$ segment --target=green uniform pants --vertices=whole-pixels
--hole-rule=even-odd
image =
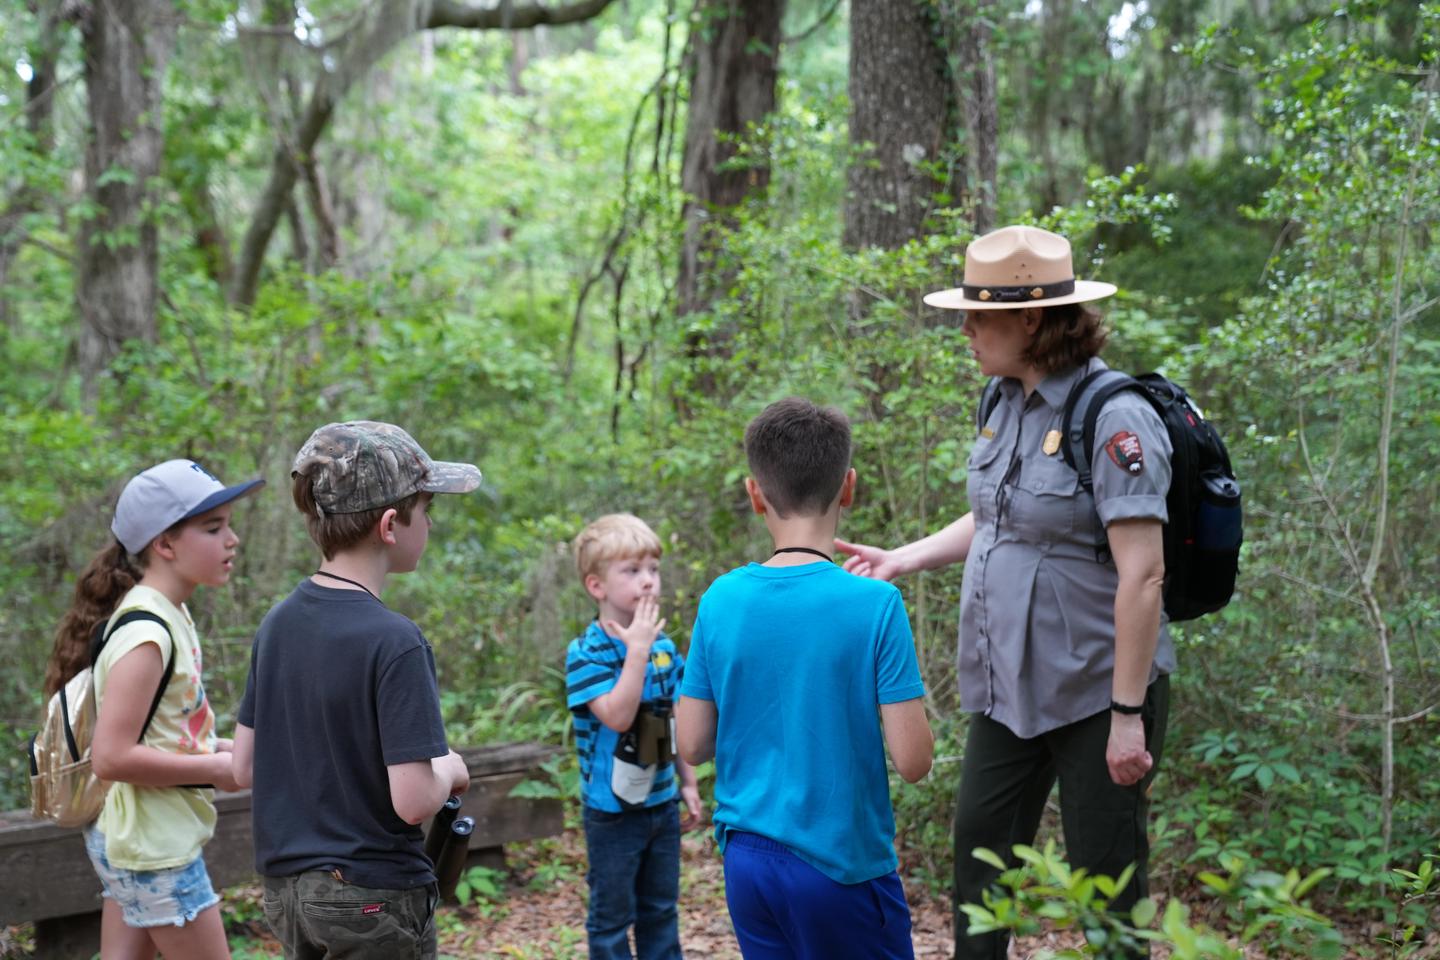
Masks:
[[[1125,788],[1111,781],[1105,759],[1111,720],[1109,710],[1030,739],[1019,738],[1004,726],[980,714],[971,716],[958,793],[954,834],[955,960],[1005,960],[1009,938],[1005,932],[967,935],[968,918],[958,909],[961,903],[982,903],[982,894],[993,885],[1000,872],[970,855],[977,846],[992,850],[1012,866],[1016,862],[1010,849],[1016,844],[1032,845],[1052,785],[1059,782],[1061,815],[1067,858],[1072,867],[1084,867],[1089,873],[1116,877],[1131,863],[1137,866],[1132,880],[1110,905],[1113,910],[1126,912],[1148,892],[1148,790],[1160,764],[1168,716],[1169,680],[1162,674],[1147,690],[1142,717],[1154,766],[1139,783]],[[1148,956],[1144,950],[1101,954],[1107,960]]]

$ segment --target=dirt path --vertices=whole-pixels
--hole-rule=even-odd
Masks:
[[[496,881],[497,895],[481,897],[467,906],[442,905],[437,915],[441,960],[578,960],[587,956],[584,927],[586,886],[583,837],[574,829],[557,838],[507,847],[507,870],[481,878]],[[681,941],[687,960],[740,960],[725,904],[722,866],[711,838],[691,834],[682,841]],[[226,908],[236,960],[278,956],[280,951],[259,916],[258,887],[226,890]],[[911,891],[917,960],[937,960],[952,955],[947,906],[918,897]]]
[[[584,940],[585,892],[583,839],[573,831],[556,840],[520,846],[509,851],[510,875],[507,900],[495,904],[441,910],[441,953],[456,958],[525,958],[531,960],[567,960],[586,956]],[[722,867],[711,838],[688,835],[682,844],[681,938],[686,957],[695,960],[740,960],[725,905]],[[916,958],[949,958],[952,949],[946,912],[939,903],[915,904]]]
[[[508,897],[502,902],[477,907],[441,908],[441,954],[460,960],[506,958],[529,960],[571,960],[587,956],[584,932],[585,894],[583,838],[574,830],[560,838],[516,847],[508,851],[509,876]],[[687,960],[741,960],[730,925],[724,897],[723,869],[711,838],[687,834],[682,845],[681,940]],[[931,898],[918,888],[906,890],[912,909],[916,960],[947,960],[953,955],[948,902]],[[1081,943],[1078,937],[1051,934],[1011,948],[1011,960],[1024,960]]]
[[[578,960],[587,956],[584,927],[586,886],[583,837],[573,829],[560,837],[507,847],[507,869],[476,875],[475,879],[491,886],[467,906],[442,905],[437,915],[441,960]],[[725,903],[722,866],[711,838],[691,834],[682,841],[681,943],[688,960],[741,960],[731,929]],[[225,906],[235,960],[251,960],[280,955],[260,916],[258,888],[226,890]],[[913,886],[907,888],[914,926],[916,960],[948,960],[952,953],[948,902]],[[1049,932],[1012,945],[1009,960],[1036,960],[1062,950],[1080,948],[1083,942],[1077,933]],[[1440,934],[1416,955],[1417,959],[1440,957]],[[1247,946],[1246,959],[1266,956],[1260,944]],[[1169,949],[1156,948],[1154,960],[1169,960]],[[1351,942],[1367,939],[1352,935]],[[1361,954],[1346,952],[1347,959]]]

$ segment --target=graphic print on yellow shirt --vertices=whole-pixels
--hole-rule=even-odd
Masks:
[[[139,621],[114,631],[95,668],[97,701],[102,703],[109,669],[122,657],[145,643],[155,643],[164,658],[175,657],[174,672],[143,740],[144,745],[177,754],[209,754],[215,752],[215,718],[203,686],[203,660],[198,635],[185,606],[176,607],[164,595],[150,587],[136,586],[125,595],[111,620],[130,610],[145,610],[162,617],[170,628],[170,637],[158,623]],[[215,817],[211,789],[195,787],[151,787],[116,782],[109,791],[97,825],[106,838],[106,858],[115,866],[132,870],[153,870],[182,866],[194,860],[214,831]]]

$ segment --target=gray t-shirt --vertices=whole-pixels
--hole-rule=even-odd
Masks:
[[[1081,488],[1077,473],[1066,464],[1058,441],[1064,404],[1071,387],[1089,372],[1106,367],[1100,359],[1047,377],[1027,399],[1019,382],[1009,378],[1000,384],[1000,401],[976,438],[968,463],[968,493],[977,528],[963,573],[958,668],[962,710],[984,713],[1025,739],[1105,711],[1110,704],[1115,641],[1114,604],[1118,578],[1113,561],[1097,562],[1096,544],[1104,542],[1104,525],[1119,519],[1165,519],[1172,445],[1160,418],[1144,398],[1125,390],[1110,399],[1098,415],[1092,454],[1093,497]],[[1150,680],[1175,668],[1174,651],[1163,618]]]

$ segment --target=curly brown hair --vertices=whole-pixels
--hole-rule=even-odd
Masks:
[[[109,618],[124,595],[141,579],[145,565],[145,555],[131,555],[117,540],[95,555],[77,579],[72,603],[58,626],[51,655],[47,664],[44,691],[47,699],[90,663],[90,642],[95,626]]]
[[[1040,324],[1021,358],[1046,374],[1080,365],[1100,354],[1108,339],[1102,315],[1088,303],[1077,303],[1042,307]]]

